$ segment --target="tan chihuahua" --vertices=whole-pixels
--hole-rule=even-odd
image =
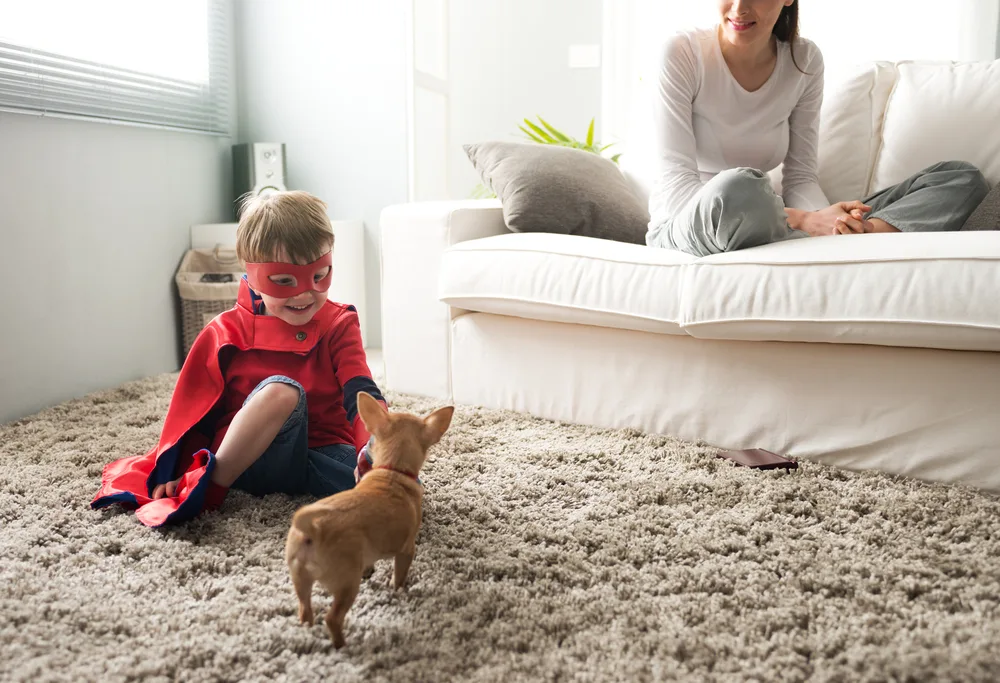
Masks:
[[[338,493],[301,508],[294,515],[286,544],[286,559],[299,603],[299,620],[308,626],[313,623],[311,596],[314,582],[319,581],[334,599],[324,619],[335,647],[339,649],[345,644],[343,629],[344,620],[358,593],[363,576],[378,560],[394,558],[393,585],[398,589],[404,585],[415,551],[415,541],[421,524],[423,489],[417,478],[430,447],[439,441],[450,425],[454,410],[451,406],[440,408],[424,418],[406,413],[390,413],[368,393],[358,393],[358,412],[367,429],[375,438],[369,451],[373,462],[372,469],[362,477],[354,489]]]

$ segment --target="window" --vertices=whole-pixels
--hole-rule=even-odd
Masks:
[[[0,0],[0,106],[3,110],[157,126],[229,136],[231,125],[230,82],[230,0],[45,0]]]

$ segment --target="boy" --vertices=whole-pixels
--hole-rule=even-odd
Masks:
[[[90,506],[95,509],[116,503],[135,509],[137,518],[149,527],[183,521],[221,505],[231,486],[258,496],[276,492],[324,497],[349,488],[370,466],[366,450],[370,437],[357,413],[357,393],[364,392],[385,403],[368,369],[355,308],[327,301],[332,274],[333,232],[323,202],[305,192],[292,191],[250,198],[244,203],[237,234],[237,253],[248,274],[241,280],[237,304],[211,321],[196,339],[180,373],[157,446],[145,455],[118,460],[105,466],[101,488]]]

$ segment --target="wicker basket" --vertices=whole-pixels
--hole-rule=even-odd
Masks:
[[[240,281],[244,271],[234,250],[217,246],[212,249],[192,249],[185,254],[175,276],[181,303],[182,333],[183,350],[186,357],[197,335],[215,316],[233,307],[237,299]]]

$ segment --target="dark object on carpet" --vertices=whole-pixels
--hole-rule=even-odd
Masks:
[[[765,470],[782,468],[788,471],[799,468],[797,462],[763,449],[748,449],[746,450],[733,450],[720,452],[717,457],[731,460],[740,465],[755,469]]]

